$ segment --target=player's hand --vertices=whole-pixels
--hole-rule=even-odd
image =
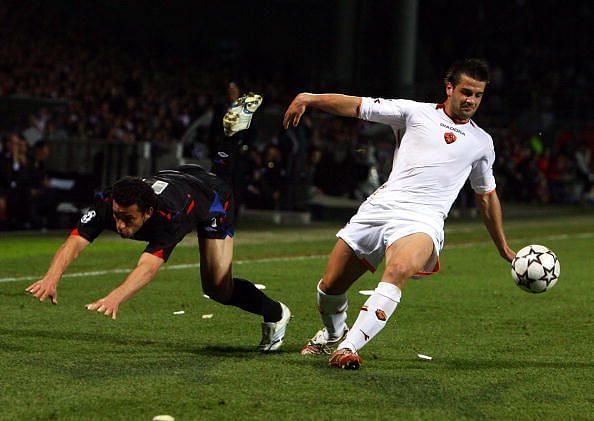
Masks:
[[[291,126],[296,127],[299,123],[301,118],[305,112],[306,108],[307,108],[304,99],[304,94],[298,94],[294,99],[289,106],[286,111],[283,120],[283,126],[286,130]]]
[[[500,251],[501,256],[506,260],[511,263],[514,258],[515,258],[516,254],[516,252],[510,248],[506,246],[504,250]]]
[[[49,297],[52,304],[56,305],[58,302],[57,285],[53,282],[46,279],[41,280],[37,281],[25,289],[26,293],[30,294],[37,299],[42,302]]]
[[[109,296],[108,296],[86,305],[86,309],[90,311],[96,311],[102,313],[107,316],[111,316],[114,321],[117,317],[117,315],[120,302]]]

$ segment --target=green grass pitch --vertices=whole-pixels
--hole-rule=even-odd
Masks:
[[[294,316],[280,353],[265,356],[254,350],[260,336],[260,318],[203,298],[198,277],[198,253],[193,236],[179,246],[159,276],[133,299],[121,306],[117,321],[85,310],[84,305],[106,295],[135,263],[144,244],[104,235],[85,251],[60,284],[58,306],[38,302],[24,294],[25,287],[42,275],[65,234],[37,235],[0,235],[0,391],[0,420],[77,420],[81,419],[148,420],[159,414],[169,414],[177,420],[314,419],[431,419],[594,419],[593,286],[594,214],[581,211],[553,217],[507,219],[506,232],[514,249],[533,243],[547,245],[559,255],[562,275],[555,288],[544,294],[533,295],[519,290],[512,281],[509,265],[500,259],[480,221],[448,222],[446,232],[446,246],[441,255],[442,269],[438,275],[408,284],[400,306],[382,333],[360,352],[365,360],[359,372],[329,369],[326,358],[304,357],[297,354],[303,344],[320,326],[313,293],[340,224],[316,224],[309,227],[238,229],[233,273],[266,286],[266,292],[290,305]],[[353,321],[366,298],[357,291],[375,288],[382,270],[364,276],[350,291],[349,321]],[[417,354],[432,355],[432,361],[419,360]]]

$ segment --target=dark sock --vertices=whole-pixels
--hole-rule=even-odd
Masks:
[[[243,142],[240,134],[236,134],[235,136],[231,137],[224,136],[217,146],[217,151],[213,158],[211,171],[228,183],[231,183],[233,172],[235,157],[237,153],[239,145]]]
[[[230,300],[226,305],[232,305],[254,314],[262,315],[265,322],[276,322],[280,320],[282,316],[282,309],[279,303],[271,299],[261,291],[251,282],[240,278],[233,278],[234,282],[234,289]]]

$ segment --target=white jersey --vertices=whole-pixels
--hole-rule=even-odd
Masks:
[[[495,158],[494,146],[491,136],[479,127],[471,120],[464,124],[457,124],[445,113],[442,105],[418,102],[400,99],[394,100],[363,98],[359,118],[366,120],[390,125],[396,133],[404,131],[398,151],[394,156],[393,166],[388,181],[369,197],[369,201],[383,204],[387,207],[423,214],[428,217],[441,219],[442,224],[465,181],[470,177],[471,185],[475,192],[481,194],[493,191],[496,187],[492,169]]]
[[[426,263],[419,275],[434,273],[439,270],[439,254],[444,242],[444,221],[453,203],[468,177],[475,192],[482,194],[492,192],[496,188],[492,168],[495,157],[492,138],[473,122],[458,124],[446,115],[441,105],[404,100],[392,100],[363,98],[359,113],[361,119],[391,125],[397,137],[404,131],[399,148],[394,158],[392,170],[387,182],[374,192],[362,205],[346,226],[337,233],[338,237],[345,241],[369,269],[375,271],[384,256],[386,248],[399,239],[414,233],[425,233],[432,238],[434,245],[433,255]]]

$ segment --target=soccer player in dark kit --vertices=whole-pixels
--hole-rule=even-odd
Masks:
[[[268,297],[250,281],[232,276],[233,239],[234,229],[234,204],[230,183],[237,140],[231,136],[249,127],[252,116],[262,102],[262,96],[248,93],[235,101],[223,120],[225,136],[213,161],[212,173],[196,165],[186,165],[173,170],[165,170],[146,178],[124,177],[96,196],[95,205],[84,214],[77,226],[55,254],[48,270],[43,278],[26,288],[26,292],[43,302],[48,297],[54,305],[58,303],[57,286],[68,265],[105,229],[117,232],[121,237],[149,242],[136,265],[121,285],[102,298],[85,306],[88,310],[99,312],[116,319],[120,305],[129,299],[154,278],[162,264],[167,261],[176,245],[193,229],[197,230],[200,255],[200,272],[203,291],[212,299],[222,304],[235,306],[263,317],[262,336],[258,349],[264,352],[276,351],[281,346],[291,314],[287,306]]]

